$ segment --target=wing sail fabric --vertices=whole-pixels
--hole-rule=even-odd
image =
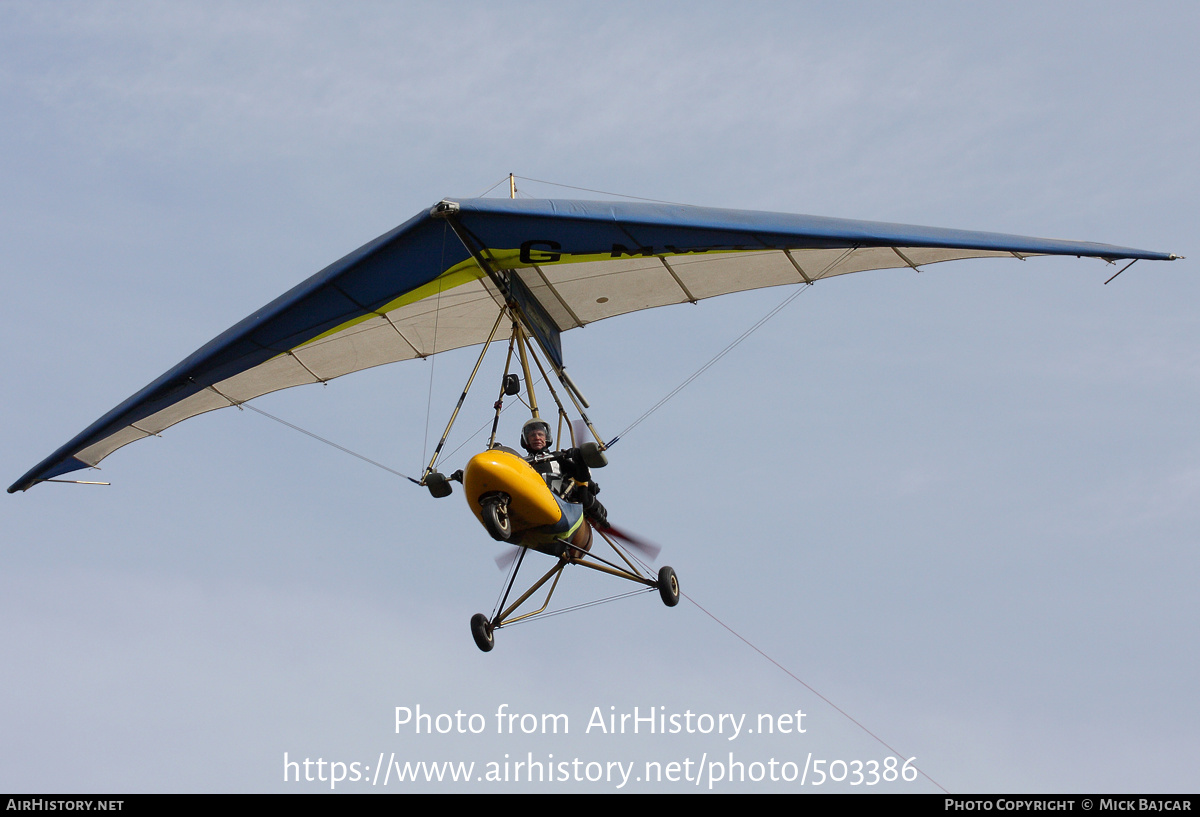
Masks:
[[[325,381],[366,368],[485,342],[502,296],[449,228],[446,217],[470,234],[499,272],[516,276],[559,332],[633,311],[763,287],[804,283],[863,270],[912,267],[962,258],[1067,255],[1117,259],[1171,260],[1175,256],[1107,245],[816,217],[652,204],[542,200],[473,199],[457,201],[448,217],[424,212],[336,262],[235,325],[97,421],[13,484],[9,493],[97,463],[118,448],[196,415],[292,386]]]

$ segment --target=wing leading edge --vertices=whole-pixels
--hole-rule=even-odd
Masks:
[[[10,493],[75,470],[94,466],[116,449],[196,415],[291,386],[321,382],[362,369],[485,342],[504,296],[448,226],[463,230],[495,273],[517,277],[558,332],[624,313],[762,287],[805,283],[862,270],[913,267],[962,258],[1067,255],[1115,260],[1172,260],[1177,256],[1100,244],[809,216],[639,203],[544,200],[471,199],[443,202],[345,256],[227,330],[85,429],[13,484]]]

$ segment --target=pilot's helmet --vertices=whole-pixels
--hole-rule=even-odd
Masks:
[[[546,450],[550,449],[553,443],[552,437],[549,425],[544,420],[535,417],[525,422],[522,429],[520,443],[525,450],[530,451],[531,447],[529,443],[529,435],[532,431],[539,430],[543,431],[545,435],[545,446],[542,450]]]

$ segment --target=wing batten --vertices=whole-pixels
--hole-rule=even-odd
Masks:
[[[560,331],[565,331],[570,328],[577,328],[585,325],[550,281],[540,266],[536,264],[531,264],[531,268],[536,271],[543,286],[553,295],[556,302],[570,318],[570,325],[563,325],[564,322],[555,319]],[[539,287],[530,287],[531,292],[536,296]],[[553,317],[553,312],[547,308],[548,313]]]
[[[796,260],[790,250],[785,249],[784,252],[785,255],[806,284],[813,284],[814,282]]]
[[[680,278],[667,260],[668,256],[659,256],[660,261],[682,291],[684,295],[689,302],[694,304],[698,302],[686,285]]]
[[[430,213],[450,213],[493,269],[521,281],[531,301],[541,308],[547,336],[619,314],[761,287],[805,283],[864,270],[923,266],[961,258],[1073,255],[1115,259],[1171,260],[1176,256],[1108,245],[831,218],[642,203],[469,199],[444,204],[418,215],[335,262],[230,328],[88,427],[11,486],[9,492],[97,463],[123,445],[160,432],[181,420],[291,386],[326,381],[361,369],[484,342],[503,295],[466,248],[448,238],[449,222]]]

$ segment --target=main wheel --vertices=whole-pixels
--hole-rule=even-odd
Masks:
[[[679,603],[680,597],[680,591],[677,577],[673,569],[669,566],[664,566],[659,570],[657,586],[662,600],[665,605],[669,607],[674,607]]]
[[[512,527],[511,518],[508,512],[507,501],[497,498],[484,502],[481,507],[481,517],[485,527],[493,539],[500,541],[508,541],[512,533]]]
[[[494,639],[492,627],[486,616],[482,614],[475,614],[471,620],[471,627],[472,635],[476,644],[481,651],[487,652],[492,650],[494,646]]]

